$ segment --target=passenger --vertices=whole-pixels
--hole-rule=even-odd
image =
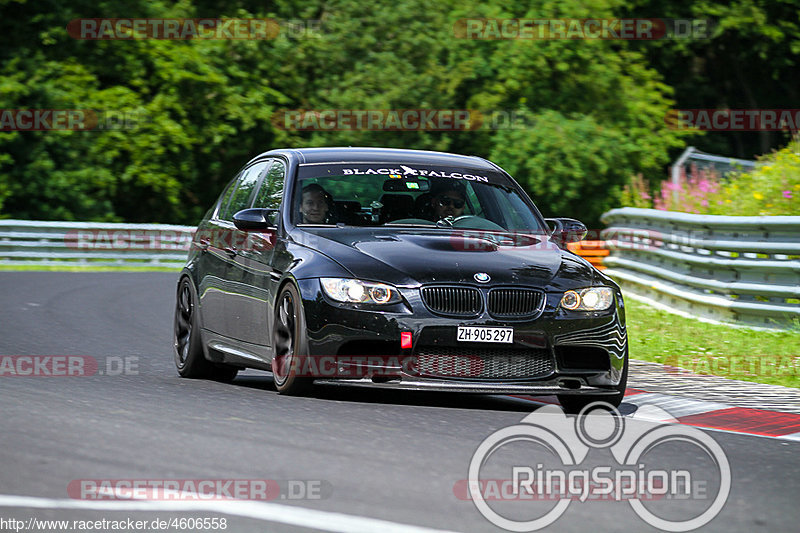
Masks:
[[[300,209],[300,222],[307,224],[328,224],[333,223],[331,210],[332,202],[332,196],[321,186],[317,184],[310,184],[302,188],[302,197]]]
[[[431,195],[431,208],[433,215],[433,220],[437,221],[447,217],[452,217],[456,218],[463,215],[465,209],[466,193],[465,188],[462,183],[454,182],[448,183],[438,183],[432,188]]]

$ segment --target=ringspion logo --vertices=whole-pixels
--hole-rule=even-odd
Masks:
[[[569,417],[557,406],[545,406],[525,417],[518,424],[497,430],[482,441],[470,460],[467,480],[456,481],[453,490],[457,498],[471,500],[481,514],[494,525],[509,531],[535,531],[551,525],[565,513],[570,505],[596,500],[626,502],[640,518],[650,525],[664,531],[677,532],[690,531],[703,526],[716,517],[726,503],[731,487],[730,465],[723,450],[713,438],[699,429],[690,426],[623,418],[616,409],[607,404],[596,402],[587,406],[575,417]],[[661,420],[671,420],[670,414],[655,406],[647,406],[650,414]],[[597,463],[597,458],[604,454],[609,461]],[[674,458],[688,458],[685,465]],[[586,460],[591,451],[594,458]]]

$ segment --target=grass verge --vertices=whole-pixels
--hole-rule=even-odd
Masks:
[[[800,328],[782,331],[763,331],[702,322],[654,308],[630,298],[625,300],[629,342],[630,358],[676,366],[699,374],[716,375],[732,379],[800,388]]]

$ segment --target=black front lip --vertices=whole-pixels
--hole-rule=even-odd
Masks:
[[[611,386],[606,387],[589,385],[584,378],[560,377],[545,380],[521,382],[493,381],[480,381],[470,382],[458,380],[447,380],[406,375],[402,375],[398,378],[385,381],[380,380],[376,381],[369,378],[319,379],[314,382],[318,384],[355,386],[399,390],[450,392],[485,394],[506,394],[561,395],[565,394],[574,395],[595,394],[600,395],[618,392]],[[565,379],[573,380],[577,379],[581,381],[581,388],[568,388],[560,384]]]

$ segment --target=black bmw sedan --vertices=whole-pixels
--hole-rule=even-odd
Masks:
[[[299,394],[322,382],[392,388],[500,394],[557,395],[564,408],[574,411],[595,400],[619,405],[627,382],[628,354],[623,299],[618,286],[586,261],[564,249],[566,241],[583,239],[586,227],[572,219],[544,219],[521,187],[502,168],[482,158],[426,151],[368,148],[275,149],[251,160],[228,185],[198,227],[178,284],[174,330],[175,360],[180,376],[230,380],[243,368],[271,371],[279,393]]]

